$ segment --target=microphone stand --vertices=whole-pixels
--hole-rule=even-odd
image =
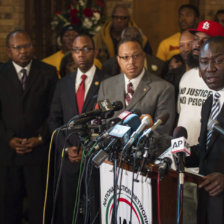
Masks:
[[[119,157],[117,145],[115,144],[113,147],[113,151],[112,149],[113,154],[112,156],[114,165],[113,166],[113,179],[114,195],[114,200],[113,198],[114,203],[112,216],[111,223],[113,224],[117,224],[117,175],[116,177],[117,169],[117,165],[118,157]]]
[[[178,224],[182,223],[183,205],[183,194],[184,176],[184,157],[183,153],[178,153],[177,163],[178,169],[178,182],[177,199],[177,217],[176,215],[177,224]]]

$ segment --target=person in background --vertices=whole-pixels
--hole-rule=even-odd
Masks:
[[[215,15],[214,21],[215,21],[221,24],[224,29],[224,9],[221,9],[217,11]]]
[[[197,25],[199,21],[199,16],[200,16],[198,8],[193,5],[189,4],[188,4],[180,6],[178,12],[178,20],[180,28],[180,32],[178,32],[167,38],[161,41],[158,48],[156,56],[162,60],[164,61],[168,61],[172,56],[180,53],[179,48],[179,43],[180,37],[182,32],[187,30],[191,28],[195,28]]]
[[[159,76],[161,76],[164,69],[164,65],[165,63],[161,60],[152,55],[148,55],[145,51],[146,55],[144,62],[144,67],[150,72]],[[103,71],[111,76],[121,73],[121,70],[119,64],[118,64],[116,56],[113,57],[105,61],[102,68]],[[123,30],[121,35],[121,39],[128,38],[133,38],[139,40],[139,42],[143,43],[142,35],[138,28],[134,27],[128,27]]]
[[[64,56],[67,52],[71,51],[73,41],[78,34],[78,31],[76,27],[70,24],[65,26],[61,29],[60,35],[61,49],[55,53],[43,59],[43,62],[55,66],[57,69],[58,74],[59,74],[60,66],[61,61]],[[60,75],[59,76],[60,78]]]
[[[72,56],[72,52],[67,52],[69,53],[65,54],[61,61],[60,66],[60,71],[61,77],[63,77],[74,72],[75,71],[77,67],[74,61]]]
[[[183,61],[183,63],[180,67],[173,69],[169,70],[165,76],[163,78],[173,84],[175,88],[175,92],[176,102],[178,97],[179,91],[179,83],[183,75],[186,71],[190,70],[190,67],[188,61],[188,56],[190,52],[192,47],[192,43],[194,36],[193,34],[188,31],[183,31],[185,32],[181,33],[180,41],[179,46],[180,44],[180,55]]]
[[[112,12],[112,19],[108,20],[94,37],[95,46],[98,51],[97,58],[103,63],[104,61],[117,55],[117,47],[120,40],[122,31],[127,27],[137,27],[137,26],[134,21],[130,18],[130,15],[128,9],[126,6],[127,5],[119,4],[114,7],[114,8]],[[152,54],[152,49],[150,45],[149,41],[146,36],[142,33],[144,51],[149,54]]]
[[[9,224],[16,224],[21,223],[23,216],[23,207],[24,197],[27,197],[27,208],[28,222],[31,224],[38,224],[42,223],[42,213],[44,198],[49,141],[50,136],[47,123],[51,101],[57,80],[56,68],[33,58],[33,45],[30,37],[24,30],[14,30],[7,35],[6,40],[7,53],[10,60],[2,65],[0,76],[0,147],[1,154],[0,161],[0,223]]]
[[[173,69],[176,69],[182,66],[183,64],[184,66],[184,62],[183,59],[180,54],[179,54],[172,56],[170,60],[168,62],[168,69],[169,71]]]

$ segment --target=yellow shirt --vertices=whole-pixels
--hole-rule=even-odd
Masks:
[[[158,48],[156,56],[162,60],[165,61],[169,60],[171,57],[175,55],[180,53],[179,48],[179,41],[181,34],[180,32],[177,33],[161,41]]]
[[[43,59],[42,61],[46,63],[56,67],[59,79],[60,78],[61,78],[59,71],[60,73],[60,65],[61,61],[64,56],[64,54],[61,50],[59,51],[54,54],[53,54],[48,57]],[[102,69],[102,65],[100,61],[98,59],[94,58],[94,64],[100,69]]]

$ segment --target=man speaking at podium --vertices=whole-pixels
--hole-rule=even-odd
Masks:
[[[186,166],[199,166],[199,173],[203,175],[204,180],[199,184],[198,199],[198,224],[223,224],[224,222],[224,147],[224,137],[221,133],[217,132],[215,127],[214,122],[218,122],[220,129],[224,128],[224,108],[223,104],[224,100],[224,37],[212,37],[205,43],[200,52],[200,61],[199,63],[201,76],[209,88],[213,90],[213,94],[209,96],[203,105],[201,115],[201,130],[199,140],[199,145],[192,147],[191,156],[186,158]]]
[[[117,59],[121,69],[124,73],[112,77],[102,82],[99,91],[98,100],[109,99],[111,102],[116,101],[120,101],[127,107],[122,110],[129,110],[137,109],[141,111],[141,113],[150,114],[155,122],[160,116],[168,113],[170,116],[167,122],[163,126],[158,128],[157,130],[161,130],[162,133],[170,134],[172,131],[174,123],[175,111],[175,106],[174,89],[169,83],[150,73],[144,68],[144,62],[145,54],[143,50],[141,42],[134,38],[130,37],[121,40],[118,46],[118,54]],[[113,115],[116,116],[122,111],[118,111]]]

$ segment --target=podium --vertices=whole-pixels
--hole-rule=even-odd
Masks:
[[[138,180],[134,182],[134,195],[132,203],[130,202],[131,198],[131,194],[132,174],[133,176],[132,166],[125,164],[123,166],[123,174],[121,191],[118,190],[121,194],[117,196],[119,203],[117,219],[118,224],[129,223],[131,209],[132,211],[132,224],[137,224],[150,223],[157,224],[158,222],[157,186],[158,166],[151,164],[146,165],[148,172],[138,176]],[[173,170],[169,170],[167,175],[160,181],[160,219],[162,224],[176,224],[177,191],[178,173]],[[101,187],[101,216],[102,224],[110,224],[113,206],[113,163],[107,162],[100,167]],[[202,181],[202,177],[189,173],[185,173],[185,181],[186,181],[198,184]],[[134,178],[135,179],[137,174],[135,173]],[[120,182],[118,179],[118,186]]]

